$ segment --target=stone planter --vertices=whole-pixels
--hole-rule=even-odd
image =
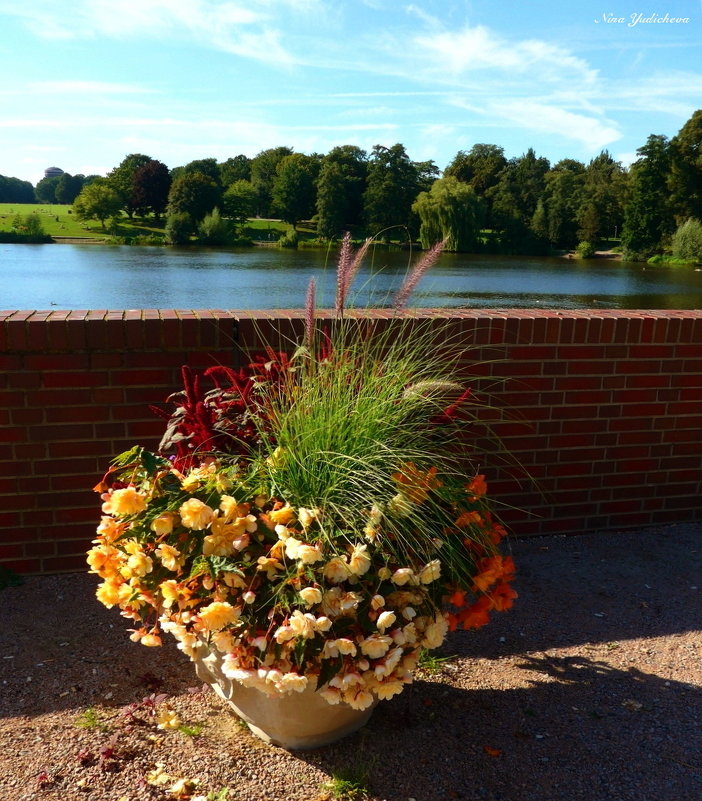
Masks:
[[[370,718],[374,707],[364,710],[356,710],[345,704],[331,705],[315,692],[316,682],[311,681],[303,692],[295,692],[285,695],[268,695],[255,688],[245,687],[222,673],[223,654],[201,642],[194,663],[198,678],[211,686],[218,695],[229,704],[235,713],[247,723],[251,731],[265,742],[291,750],[301,750],[318,748],[331,743],[361,728]]]

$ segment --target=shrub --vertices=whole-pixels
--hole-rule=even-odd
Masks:
[[[577,246],[575,251],[578,258],[587,259],[593,258],[595,255],[595,246],[591,242],[587,241],[581,241]]]
[[[281,237],[278,242],[279,247],[286,248],[297,249],[299,240],[297,232],[294,230],[290,230]]]
[[[211,213],[206,215],[198,227],[198,239],[201,244],[212,245],[225,245],[231,242],[233,235],[230,223],[221,217],[219,209],[215,208]]]
[[[168,215],[166,220],[165,231],[164,229],[166,243],[170,245],[183,245],[189,242],[193,227],[192,219],[188,213],[184,212],[173,212]]]
[[[672,254],[675,259],[702,261],[702,224],[699,220],[690,218],[686,222],[679,226],[673,235],[672,240]]]

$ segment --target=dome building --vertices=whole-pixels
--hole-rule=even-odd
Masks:
[[[44,170],[44,178],[58,177],[64,174],[64,172],[61,168],[55,167],[50,167]]]

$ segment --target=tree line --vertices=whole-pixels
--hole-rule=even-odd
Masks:
[[[320,240],[336,239],[346,230],[388,238],[392,229],[403,226],[426,247],[443,238],[450,250],[469,252],[546,253],[619,237],[625,257],[640,259],[678,247],[681,241],[694,241],[702,214],[702,110],[697,110],[673,138],[653,134],[637,152],[637,160],[627,169],[604,150],[587,164],[569,157],[553,164],[530,148],[522,156],[507,159],[501,146],[481,143],[457,154],[441,173],[434,161],[412,162],[403,145],[375,146],[369,153],[354,145],[335,146],[326,154],[303,154],[286,147],[267,148],[252,158],[240,154],[221,163],[213,158],[198,159],[172,169],[145,154],[130,154],[104,177],[63,175],[44,179],[34,188],[27,182],[0,176],[0,202],[72,203],[78,217],[105,221],[121,214],[165,218],[166,241],[179,245],[197,234],[214,244],[227,232],[254,217],[283,219],[295,228],[300,221],[313,220]]]

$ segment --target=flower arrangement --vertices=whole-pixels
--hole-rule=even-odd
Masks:
[[[498,549],[505,532],[494,513],[483,474],[467,467],[456,436],[470,424],[475,401],[447,365],[447,348],[427,328],[402,337],[376,329],[373,322],[343,315],[344,300],[362,252],[354,259],[345,239],[339,270],[338,317],[321,331],[314,316],[314,284],[310,287],[305,335],[291,356],[270,349],[242,371],[217,366],[196,377],[184,367],[184,392],[171,397],[174,405],[158,454],[136,447],[117,458],[99,486],[103,515],[87,562],[102,579],[96,597],[136,623],[130,639],[148,646],[161,645],[162,632],[173,634],[183,652],[195,660],[203,646],[221,653],[225,676],[271,695],[300,692],[313,683],[328,704],[344,703],[358,710],[398,694],[412,678],[421,650],[440,647],[449,629],[473,629],[488,622],[491,611],[508,609],[517,595],[510,585],[515,563]],[[202,386],[207,378],[215,385],[206,392]]]

